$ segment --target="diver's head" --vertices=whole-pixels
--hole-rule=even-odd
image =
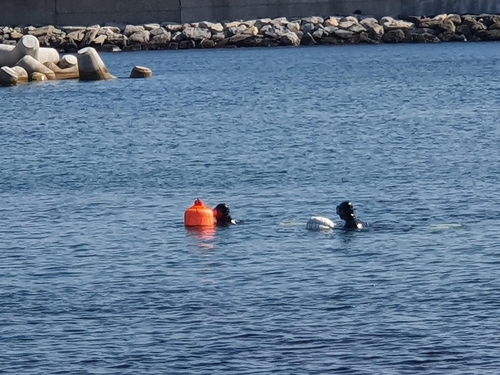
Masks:
[[[336,212],[342,220],[349,220],[355,217],[355,213],[353,204],[352,203],[348,201],[344,201],[336,207]]]
[[[230,210],[228,205],[224,203],[219,203],[214,209],[214,215],[218,223],[231,222],[232,219],[230,215]]]

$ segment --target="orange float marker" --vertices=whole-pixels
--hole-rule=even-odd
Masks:
[[[190,227],[215,227],[215,219],[214,214],[211,208],[207,207],[200,199],[196,199],[193,206],[189,207],[184,214],[184,222],[185,226]]]

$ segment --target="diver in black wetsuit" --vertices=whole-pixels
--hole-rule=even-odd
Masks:
[[[220,203],[213,210],[216,221],[217,226],[229,226],[236,223],[232,218],[230,214],[230,210],[228,205],[224,203]]]
[[[336,212],[341,219],[345,221],[344,229],[351,230],[366,228],[367,224],[357,219],[355,213],[354,207],[352,203],[348,201],[344,201],[336,207]]]

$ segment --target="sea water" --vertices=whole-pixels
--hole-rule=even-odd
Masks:
[[[496,43],[358,46],[331,47],[169,51],[105,54],[101,57],[118,80],[86,83],[65,81],[31,84],[1,90],[0,151],[0,373],[13,374],[495,374],[500,366],[500,168],[500,50]],[[211,207],[225,201],[242,224],[213,231],[186,231],[182,214],[198,197]],[[344,200],[352,201],[361,220],[372,223],[371,230],[363,232],[310,232],[305,229],[307,219],[315,214],[339,221],[334,207]],[[126,78],[135,64],[152,68],[154,77],[141,81]]]

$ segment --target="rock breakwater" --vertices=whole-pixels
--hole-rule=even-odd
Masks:
[[[182,24],[167,22],[161,24],[155,23],[140,25],[120,25],[112,24],[83,27],[76,26],[56,27],[51,25],[42,27],[0,27],[0,43],[14,45],[25,35],[32,35],[38,39],[41,47],[51,47],[62,53],[74,53],[85,47],[92,47],[99,51],[123,51],[204,48],[256,47],[279,46],[322,45],[396,43],[423,43],[493,41],[500,40],[500,15],[489,14],[471,15],[443,14],[431,18],[422,16],[408,16],[397,19],[390,17],[375,18],[359,15],[342,17],[338,16],[320,17],[316,16],[294,19],[280,18],[272,19],[268,18],[244,21],[237,21],[221,23],[205,22]]]

